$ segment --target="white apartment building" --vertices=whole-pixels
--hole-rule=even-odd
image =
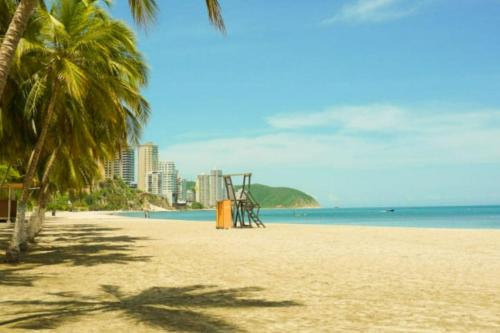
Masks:
[[[222,171],[214,169],[208,174],[210,175],[202,174],[197,177],[195,191],[196,201],[201,203],[205,207],[215,207],[217,202],[226,198],[226,192],[224,184],[223,175]]]
[[[157,195],[161,195],[162,193],[162,173],[155,171],[151,171],[153,172],[149,172],[146,176],[146,192]]]
[[[175,167],[175,163],[171,161],[159,161],[159,170],[162,174],[162,189],[161,194],[168,200],[171,205],[176,203],[177,201],[178,186],[177,181],[177,175],[178,173]]]
[[[191,203],[195,201],[196,201],[195,192],[196,191],[191,190],[187,190],[186,193],[186,202]]]
[[[137,183],[137,187],[139,190],[149,192],[147,189],[147,180],[149,173],[158,171],[158,146],[153,144],[152,142],[148,142],[148,143],[138,146],[138,164]]]
[[[177,182],[177,186],[178,198],[177,196],[178,201],[186,202],[187,200],[187,183],[186,179],[180,178],[178,178]]]
[[[224,198],[224,186],[222,174],[222,170],[219,170],[215,169],[210,171],[210,184],[209,205],[210,207],[214,207],[218,201],[223,200]]]
[[[117,154],[114,160],[106,161],[105,160],[104,165],[105,179],[113,179],[116,177],[120,178],[129,185],[134,182],[135,160],[135,156],[134,149],[130,148],[124,148],[121,152]]]
[[[197,176],[195,191],[196,197],[196,201],[200,203],[205,207],[210,207],[210,176],[205,174],[202,174]]]

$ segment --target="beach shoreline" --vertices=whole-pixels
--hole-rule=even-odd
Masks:
[[[500,230],[500,206],[466,206],[462,207],[401,208],[396,211],[388,211],[377,208],[333,209],[305,209],[299,210],[289,209],[285,210],[279,209],[271,209],[261,210],[259,215],[264,224],[332,225],[402,228],[453,229],[463,229]],[[213,222],[216,216],[215,211],[196,210],[192,211],[183,211],[161,212],[153,213],[147,218],[165,220],[176,220]],[[143,212],[119,212],[115,214],[126,217],[139,218],[143,216]]]
[[[111,212],[58,212],[56,218],[49,218],[42,234],[22,264],[15,266],[0,263],[0,322],[11,322],[0,328],[23,330],[33,326],[52,332],[104,332],[126,330],[137,332],[230,332],[237,331],[260,332],[323,332],[342,331],[413,332],[499,332],[500,325],[500,230],[399,228],[317,225],[273,224],[264,229],[216,230],[214,224],[204,222],[168,221],[107,215]],[[36,320],[22,320],[22,314],[29,311],[43,314]],[[0,234],[7,238],[7,225],[0,225]],[[79,309],[77,314],[66,313],[69,309]]]

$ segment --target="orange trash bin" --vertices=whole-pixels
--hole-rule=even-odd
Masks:
[[[216,213],[216,228],[219,229],[230,229],[232,226],[232,217],[231,204],[231,200],[223,200],[217,202]]]

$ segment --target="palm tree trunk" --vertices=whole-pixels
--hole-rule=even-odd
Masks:
[[[42,195],[41,200],[38,211],[38,225],[36,225],[36,229],[35,236],[37,236],[41,231],[44,222],[46,209],[47,204],[48,200],[48,184],[45,184],[45,188]]]
[[[2,43],[0,49],[0,98],[2,97],[6,84],[11,65],[19,42],[23,35],[30,17],[33,13],[38,3],[38,0],[21,0],[16,9]]]
[[[37,212],[31,217],[29,226],[28,227],[28,242],[34,243],[36,235],[40,232],[43,222],[45,215],[46,202],[48,187],[48,176],[53,165],[58,149],[55,149],[46,164],[44,173],[41,180],[39,193],[37,201],[38,205]]]
[[[45,215],[45,206],[46,190],[48,187],[48,183],[41,186],[37,201],[38,202],[36,210],[34,211],[29,220],[29,224],[27,230],[27,239],[29,243],[34,243],[36,242],[35,238],[39,233],[41,229]]]
[[[27,227],[25,222],[26,208],[30,193],[30,191],[40,155],[43,148],[49,127],[55,107],[55,103],[58,97],[57,87],[55,87],[51,97],[43,123],[41,132],[33,151],[31,163],[29,163],[27,172],[24,178],[22,194],[18,204],[18,208],[16,221],[10,244],[9,245],[6,251],[6,262],[18,262],[21,250],[27,250]]]

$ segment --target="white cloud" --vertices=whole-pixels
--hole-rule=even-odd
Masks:
[[[319,168],[335,168],[364,169],[442,165],[454,165],[484,163],[500,163],[500,110],[477,110],[459,113],[433,113],[428,110],[412,110],[390,105],[336,107],[317,113],[272,116],[268,121],[275,129],[275,133],[251,137],[242,137],[211,139],[173,145],[162,151],[162,156],[178,161],[180,169],[189,174],[193,175],[214,166],[230,171],[265,169],[302,169],[311,172]],[[301,128],[324,127],[314,133],[304,132]]]
[[[337,14],[323,21],[322,24],[333,24],[339,22],[359,23],[374,22],[379,22],[399,19],[414,14],[423,2],[423,0],[358,0],[354,2],[351,2],[342,6]]]
[[[310,113],[280,114],[267,118],[268,124],[277,129],[295,129],[311,127],[326,127],[334,125],[345,129],[352,130],[368,131],[373,130],[393,129],[405,122],[404,118],[405,114],[401,109],[390,105],[370,105],[368,106],[339,106],[331,108],[321,112]]]

